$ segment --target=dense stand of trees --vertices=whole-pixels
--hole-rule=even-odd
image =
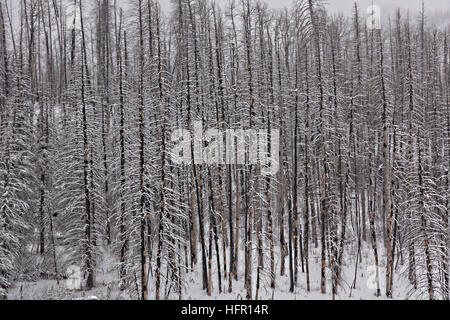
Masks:
[[[47,278],[61,280],[67,265],[80,265],[87,291],[95,286],[97,266],[107,247],[117,263],[117,287],[138,299],[184,298],[188,274],[200,269],[203,288],[208,295],[246,288],[247,299],[259,299],[262,287],[276,289],[281,276],[289,278],[290,292],[300,285],[336,297],[345,283],[355,288],[357,272],[364,258],[376,263],[377,296],[393,297],[394,277],[404,270],[414,298],[449,299],[449,163],[450,159],[449,76],[449,29],[433,27],[423,11],[416,17],[395,11],[381,30],[369,29],[357,4],[351,17],[329,15],[318,0],[298,0],[291,10],[269,10],[263,2],[240,0],[219,6],[207,0],[174,0],[169,18],[164,18],[157,0],[138,0],[125,7],[120,0],[22,0],[13,11],[8,0],[0,0],[0,297],[5,297],[14,281]],[[192,141],[187,163],[179,164],[171,160],[174,143],[172,133],[179,129],[204,132],[208,127],[219,130],[255,128],[280,132],[280,142],[268,139],[264,152],[280,154],[270,161],[281,169],[274,175],[267,175],[259,164],[238,165],[233,155],[197,155],[195,145],[223,145],[220,137],[207,141]],[[319,254],[321,273],[320,288],[315,288],[311,280],[312,252]],[[343,268],[354,268],[355,279],[344,279]],[[208,164],[213,156],[222,157],[218,164]],[[372,253],[368,259],[361,254],[365,247]],[[248,157],[252,156],[254,142],[250,141]],[[379,279],[384,267],[386,280]]]

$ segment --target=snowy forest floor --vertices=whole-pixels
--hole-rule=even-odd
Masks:
[[[128,300],[133,299],[131,294],[118,290],[116,263],[106,248],[96,271],[96,287],[89,291],[75,291],[67,289],[67,280],[61,279],[58,284],[56,280],[23,281],[14,283],[9,290],[8,299],[13,300]],[[381,297],[376,297],[375,267],[372,249],[364,242],[361,253],[363,262],[358,264],[358,272],[356,280],[356,289],[351,290],[355,272],[355,262],[357,248],[348,247],[346,251],[342,280],[336,300],[365,300],[386,299],[384,294],[385,282],[385,269],[384,248],[378,248],[380,255],[380,279]],[[310,254],[310,277],[311,293],[306,291],[306,276],[299,265],[298,284],[294,293],[289,293],[289,268],[288,259],[286,259],[286,271],[284,276],[280,276],[279,254],[276,255],[276,290],[271,289],[269,283],[269,274],[263,273],[261,279],[260,300],[331,300],[331,288],[330,273],[327,268],[327,294],[320,294],[320,245],[318,249],[312,248]],[[182,300],[245,300],[246,292],[243,281],[244,277],[244,257],[240,257],[239,264],[239,281],[233,281],[233,292],[228,294],[228,279],[222,279],[223,293],[219,293],[217,281],[217,268],[213,262],[213,291],[210,297],[202,290],[201,269],[201,256],[199,262],[195,267],[194,272],[187,273],[187,281],[183,290]],[[394,300],[404,300],[408,298],[408,280],[402,275],[405,266],[398,261],[394,279]],[[149,298],[154,300],[154,290],[155,278],[149,277]],[[254,269],[252,280],[254,289],[256,285],[256,263],[253,263]],[[178,299],[177,295],[172,294],[170,299]]]

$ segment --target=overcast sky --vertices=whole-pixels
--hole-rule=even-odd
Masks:
[[[402,9],[402,14],[404,17],[409,9],[411,16],[415,15],[421,10],[422,0],[323,0],[330,13],[336,13],[340,12],[349,17],[353,12],[354,3],[356,2],[360,9],[361,16],[366,15],[366,9],[373,3],[381,8],[382,21],[386,21],[387,17],[395,15],[396,8]],[[450,18],[450,0],[423,0],[424,2],[428,17],[432,16],[427,22],[448,27]],[[269,8],[288,8],[292,6],[293,0],[260,0],[269,4]],[[14,25],[18,24],[19,6],[20,1],[16,0],[6,0],[12,6]],[[166,14],[171,13],[173,0],[159,0],[163,10]],[[210,0],[220,4],[223,8],[227,7],[231,0]],[[126,7],[135,0],[118,0],[119,5]],[[91,0],[85,0],[85,3],[95,3]],[[69,3],[73,3],[73,0],[63,0]],[[241,0],[235,0],[238,4]],[[435,15],[437,13],[441,15],[439,17]]]
[[[378,5],[381,9],[385,8],[389,10],[398,7],[405,9],[415,10],[419,10],[421,7],[422,0],[329,0],[325,2],[328,3],[328,7],[332,10],[336,12],[340,11],[344,13],[351,12],[355,2],[357,3],[360,8],[366,8],[373,3],[374,5]],[[449,9],[450,7],[450,0],[425,0],[425,6],[430,9],[440,9],[444,8]],[[274,7],[281,7],[290,6],[293,0],[266,0],[267,3]]]
[[[373,3],[381,8],[383,16],[392,15],[396,8],[399,8],[405,11],[409,9],[412,12],[420,11],[422,2],[422,0],[327,0],[326,3],[332,12],[341,12],[347,15],[352,14],[355,1],[363,12],[364,12],[367,7]],[[432,12],[441,11],[446,11],[450,10],[450,0],[424,0],[426,9]],[[273,8],[279,8],[290,7],[292,3],[292,0],[263,0]],[[171,0],[160,0],[160,2],[165,11],[169,10],[171,6]],[[229,0],[216,0],[217,3],[228,3]]]

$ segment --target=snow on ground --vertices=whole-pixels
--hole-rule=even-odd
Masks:
[[[127,300],[131,298],[128,294],[120,292],[117,287],[117,272],[114,268],[115,261],[108,252],[105,252],[96,274],[96,287],[89,291],[74,291],[66,289],[67,280],[60,280],[59,284],[54,280],[43,280],[36,282],[17,282],[10,288],[8,299],[13,300]],[[344,259],[343,278],[336,300],[385,300],[385,266],[386,262],[383,256],[383,248],[378,248],[380,252],[380,277],[381,297],[376,297],[375,267],[372,250],[365,244],[362,253],[363,262],[359,264],[356,282],[356,289],[350,290],[354,277],[356,248],[348,248]],[[310,255],[310,278],[311,292],[306,292],[306,277],[299,266],[298,286],[293,294],[289,292],[289,267],[288,260],[286,260],[286,275],[280,276],[279,272],[279,261],[276,261],[276,290],[271,289],[268,280],[268,274],[262,274],[260,294],[260,300],[331,300],[331,286],[328,270],[327,275],[327,294],[320,294],[320,248],[316,249],[312,248]],[[201,276],[201,259],[193,272],[188,273],[187,277],[186,288],[183,292],[183,300],[245,300],[246,294],[243,283],[244,268],[242,255],[239,261],[239,282],[233,281],[233,293],[228,293],[228,279],[222,279],[223,293],[219,294],[217,286],[217,270],[213,263],[213,293],[210,298],[202,289]],[[408,298],[408,280],[401,275],[403,267],[399,262],[394,279],[394,299],[404,300]],[[150,290],[149,297],[154,299],[154,279],[150,277]],[[256,278],[256,263],[254,263],[253,286],[253,297],[255,296]],[[171,299],[177,299],[177,296],[171,296]],[[264,267],[269,268],[269,262]]]

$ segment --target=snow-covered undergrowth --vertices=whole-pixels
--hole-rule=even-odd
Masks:
[[[67,285],[67,279],[53,280],[26,281],[16,282],[9,290],[8,300],[133,300],[133,290],[122,292],[118,289],[116,262],[106,249],[96,271],[96,285],[91,291],[75,290],[68,290]],[[361,253],[362,262],[358,264],[356,280],[356,286],[352,288],[355,279],[356,253],[355,248],[349,248],[345,257],[342,278],[335,300],[384,300],[385,276],[385,259],[381,259],[379,268],[381,297],[376,297],[375,266],[372,251],[366,244]],[[286,271],[284,276],[280,276],[279,255],[276,261],[276,289],[270,288],[269,275],[264,272],[260,292],[260,300],[331,300],[331,292],[330,271],[327,272],[327,294],[320,294],[320,249],[313,249],[310,254],[310,278],[311,292],[306,291],[306,277],[299,265],[299,272],[298,285],[293,293],[289,293],[289,267],[286,259]],[[217,282],[217,269],[213,263],[213,286],[212,295],[208,296],[202,288],[201,275],[201,263],[198,263],[193,272],[186,273],[186,281],[182,296],[182,300],[245,300],[246,294],[243,281],[244,277],[244,265],[240,263],[238,281],[233,281],[233,292],[228,294],[228,279],[222,279],[223,290],[220,294]],[[400,300],[408,299],[408,281],[403,275],[404,267],[399,260],[395,274],[393,299]],[[151,276],[149,280],[150,290],[149,289],[150,299],[154,299],[154,289],[155,279]],[[178,296],[171,295],[169,299],[178,299]],[[255,287],[256,274],[252,278]],[[381,257],[385,251],[381,248]]]

